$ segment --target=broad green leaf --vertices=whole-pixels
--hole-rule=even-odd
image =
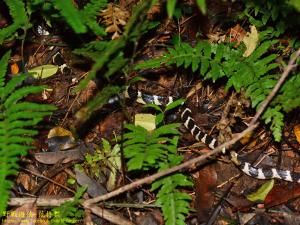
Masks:
[[[206,0],[196,0],[197,4],[199,8],[203,14],[206,14]]]
[[[45,65],[39,66],[33,68],[27,71],[35,78],[40,79],[44,79],[54,75],[55,74],[56,74],[59,68],[58,66],[49,64]]]
[[[179,99],[177,100],[173,102],[172,102],[166,106],[165,111],[165,112],[177,107],[183,104],[185,100],[183,99]]]
[[[161,108],[159,108],[161,107],[155,104],[152,103],[144,105],[145,108],[152,108],[156,110],[157,111],[162,113],[163,112]]]
[[[247,195],[247,199],[253,202],[258,201],[264,201],[269,192],[271,191],[274,185],[274,179],[271,180],[265,183],[255,192],[251,194]]]
[[[156,125],[158,125],[162,122],[164,118],[164,114],[162,113],[158,113],[160,114],[156,115],[156,119],[155,122],[156,120]]]
[[[136,114],[135,117],[135,124],[136,126],[140,126],[144,128],[149,131],[151,131],[155,129],[156,127],[155,118],[157,117],[151,114]]]

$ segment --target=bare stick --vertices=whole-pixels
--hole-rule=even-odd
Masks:
[[[58,198],[48,197],[44,197],[32,198],[26,197],[24,198],[10,198],[8,205],[13,206],[19,206],[23,205],[27,203],[34,203],[39,207],[50,207],[48,206],[54,207],[59,206],[67,201],[71,201],[75,199],[73,198]]]

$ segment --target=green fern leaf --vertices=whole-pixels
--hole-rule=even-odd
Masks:
[[[153,183],[151,189],[152,191],[160,188],[160,189],[157,195],[157,199],[156,204],[161,205],[162,209],[164,215],[165,221],[167,225],[180,224],[185,224],[184,219],[185,221],[185,217],[189,212],[189,202],[191,198],[188,194],[181,192],[177,188],[182,187],[192,186],[194,184],[186,178],[188,177],[181,174],[174,174],[176,175],[169,176],[161,179]]]
[[[70,25],[76,33],[83,33],[87,32],[87,30],[83,20],[82,21],[81,15],[79,10],[75,8],[71,0],[63,0],[65,1],[57,0],[53,0],[53,3],[55,7],[59,10],[61,14]]]
[[[10,14],[13,20],[13,24],[9,25],[9,26],[4,28],[0,30],[0,44],[2,44],[5,39],[9,38],[19,29],[28,29],[30,26],[29,20],[26,13],[25,8],[23,1],[19,0],[5,0],[5,2],[9,8]]]
[[[287,112],[288,112],[300,106],[300,96],[298,91],[296,91],[300,89],[300,73],[290,77],[284,84],[280,90],[278,95],[277,95],[272,103],[272,105],[281,105],[284,111]]]
[[[281,107],[279,106],[275,106],[277,107],[271,108],[269,107],[265,112],[262,117],[265,121],[266,125],[270,123],[270,128],[272,131],[276,141],[280,141],[281,139],[281,135],[282,129],[284,125],[284,116],[281,111],[280,113]]]
[[[20,100],[29,94],[38,93],[44,90],[46,88],[42,86],[26,86],[28,87],[23,87],[14,91],[6,100],[4,103],[4,105],[7,109],[8,108],[19,101]]]
[[[9,51],[1,58],[0,63],[0,90],[4,85],[5,77],[7,70],[7,66],[11,52],[12,51]],[[1,33],[0,35],[1,37]]]
[[[43,105],[35,103],[19,102],[29,94],[35,93],[43,90],[43,87],[20,87],[21,82],[28,76],[24,74],[22,75],[13,77],[7,84],[5,87],[4,82],[4,75],[6,71],[7,64],[10,53],[6,53],[0,61],[2,63],[0,67],[0,79],[2,79],[2,84],[0,87],[0,163],[0,191],[1,195],[0,200],[0,211],[4,211],[6,207],[6,203],[8,199],[8,192],[12,184],[6,177],[17,174],[18,164],[18,156],[25,155],[28,149],[33,148],[29,145],[33,142],[33,136],[37,134],[37,130],[30,129],[30,127],[35,125],[42,120],[44,116],[49,115],[56,107],[48,105]]]
[[[99,13],[99,11],[107,5],[107,0],[91,0],[84,8],[80,13],[86,24],[95,34],[100,36],[104,36],[106,33],[103,27],[99,26],[99,25],[97,22],[97,17]]]

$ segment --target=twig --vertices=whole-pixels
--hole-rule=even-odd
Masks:
[[[66,186],[61,184],[50,178],[41,174],[39,174],[35,172],[25,168],[22,169],[27,172],[28,172],[33,175],[37,177],[39,177],[51,182],[52,183],[61,187],[74,194],[76,193],[75,191],[71,189]]]

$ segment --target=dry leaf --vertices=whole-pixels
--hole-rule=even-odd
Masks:
[[[211,212],[213,205],[215,197],[216,196],[214,196],[217,184],[217,174],[214,166],[212,165],[208,165],[210,166],[205,167],[197,172],[198,173],[194,174],[195,180],[195,198],[196,196],[195,203],[195,207],[197,211],[197,215],[198,219],[202,222],[205,222],[207,218],[206,216]]]
[[[14,75],[19,73],[19,67],[17,63],[12,63],[14,64],[10,65],[10,69],[12,74]]]
[[[105,31],[109,33],[113,33],[112,38],[113,40],[119,38],[121,33],[122,33],[122,29],[121,28],[126,25],[127,22],[130,15],[128,11],[125,10],[118,7],[118,6],[111,3],[109,4],[108,4],[107,8],[103,10],[102,9],[100,15],[102,18],[102,23],[103,23],[107,26]]]
[[[75,139],[71,131],[65,129],[59,126],[57,126],[53,128],[49,131],[48,135],[48,139],[53,137],[60,136],[69,136],[72,140],[76,140]]]
[[[259,39],[258,38],[258,34],[257,30],[255,26],[251,26],[250,29],[251,29],[250,34],[248,31],[247,33],[243,40],[244,43],[247,49],[246,50],[243,55],[243,57],[247,57],[250,56],[255,49],[257,45]]]
[[[296,124],[298,125],[294,126],[294,133],[299,144],[300,142],[300,124]]]
[[[246,32],[238,23],[237,25],[229,29],[229,31],[227,32],[229,36],[229,42],[237,42],[237,45],[234,47],[237,47],[244,38],[246,34]]]
[[[47,195],[46,193],[47,197],[49,194],[50,196],[53,195],[58,195],[61,189],[61,187],[53,183],[50,183],[50,184],[47,190]],[[56,176],[53,178],[53,182],[54,181],[62,185],[65,185],[68,177],[66,173],[65,172],[61,172],[63,173],[60,173]]]
[[[275,185],[271,191],[269,192],[264,201],[265,207],[268,208],[274,207],[274,206],[287,203],[289,201],[296,198],[299,198],[300,194],[300,185],[298,184],[292,184],[294,185],[287,184],[289,185],[283,184],[285,185]]]

